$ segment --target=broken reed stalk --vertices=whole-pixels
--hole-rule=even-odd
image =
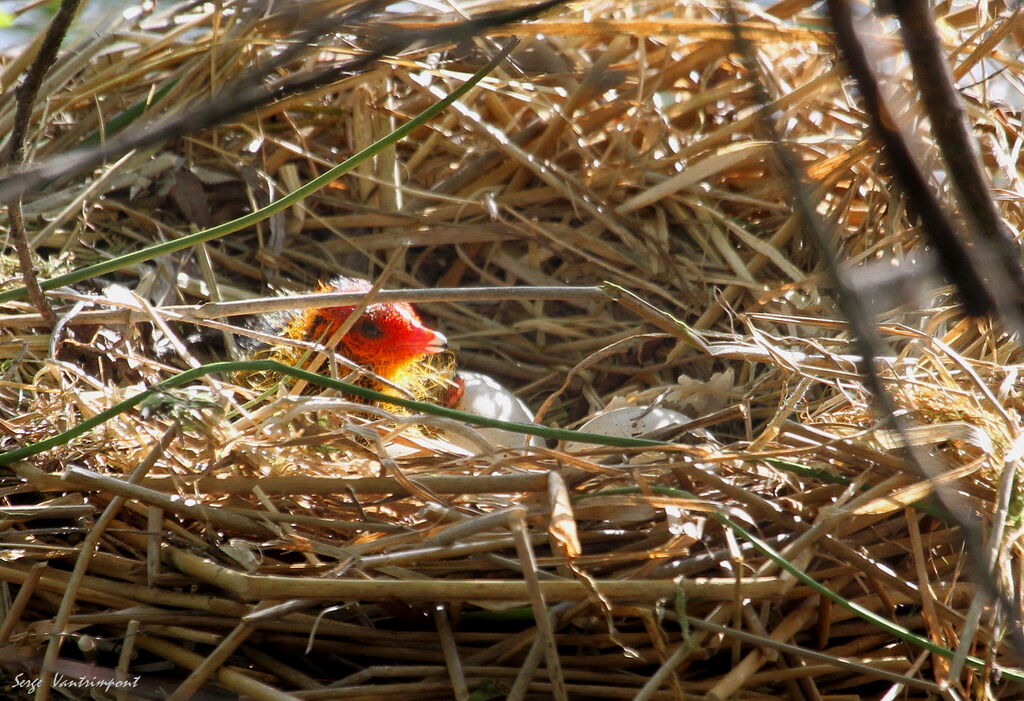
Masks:
[[[2,521],[13,561],[0,564],[0,579],[19,590],[0,630],[25,657],[0,660],[7,673],[46,653],[34,632],[68,621],[57,665],[77,662],[90,639],[125,641],[145,664],[174,664],[141,680],[166,689],[211,691],[214,683],[251,696],[316,695],[450,697],[501,688],[518,695],[676,699],[683,695],[785,695],[797,681],[809,696],[840,696],[866,684],[923,699],[942,681],[968,697],[973,683],[997,699],[1020,677],[999,630],[980,616],[986,595],[963,575],[962,535],[928,499],[937,483],[916,477],[871,416],[849,337],[814,253],[801,242],[786,182],[758,131],[763,112],[775,113],[810,182],[810,203],[836,228],[838,255],[854,270],[917,255],[918,237],[888,179],[809,3],[781,3],[739,23],[774,92],[766,107],[752,94],[729,33],[711,7],[651,0],[630,16],[610,2],[585,9],[603,20],[585,23],[575,8],[514,29],[523,40],[511,59],[463,94],[459,103],[283,210],[266,209],[430,107],[483,67],[473,48],[423,46],[305,96],[278,101],[253,115],[96,169],[84,182],[68,178],[24,207],[48,279],[99,265],[157,309],[76,310],[66,318],[56,359],[33,311],[4,292],[0,406],[6,452],[45,441],[221,352],[204,339],[189,346],[195,326],[229,310],[258,314],[339,273],[373,278],[390,263],[387,286],[422,302],[429,323],[446,333],[464,366],[494,373],[535,408],[546,401],[544,422],[565,429],[605,408],[659,402],[712,432],[711,438],[679,427],[657,437],[682,443],[568,452],[558,442],[519,453],[451,451],[408,429],[379,453],[366,432],[388,437],[401,417],[341,400],[283,398],[248,407],[242,388],[179,392],[146,409],[112,412],[73,439],[11,464]],[[878,360],[880,378],[907,419],[910,439],[942,464],[940,479],[993,527],[1016,518],[1005,470],[1017,453],[1020,347],[997,328],[965,318],[939,289],[869,310],[873,326],[893,350]],[[75,56],[61,57],[40,94],[61,118],[35,147],[49,160],[123,122],[217,95],[225,83],[279,56],[296,17],[288,12],[226,18],[219,6],[201,5],[132,24],[130,32],[96,33]],[[1023,77],[1002,43],[1018,42],[1009,17],[963,8],[941,17],[954,77],[998,64],[967,91],[984,163],[1012,163],[1021,127],[992,99],[1000,76]],[[180,253],[190,234],[260,211],[232,234],[203,243],[209,266]],[[366,9],[389,25],[412,30],[438,21],[432,10]],[[180,419],[182,430],[135,488],[125,482],[167,428]],[[88,559],[80,547],[95,518],[123,497],[125,502]],[[999,577],[1012,582],[1021,562],[1015,542],[993,542]],[[130,654],[99,647],[95,667],[132,677]],[[1014,231],[1024,229],[1024,212],[1007,196],[995,203]],[[892,33],[865,33],[883,58],[901,50]],[[13,125],[9,93],[0,93],[0,134]],[[1008,193],[1024,189],[1013,167],[998,172]],[[879,75],[883,83],[913,94],[907,75]],[[154,320],[183,343],[166,346],[149,329]],[[74,600],[66,595],[76,562],[86,563]],[[309,66],[287,60],[277,68],[285,79]],[[945,663],[958,643],[978,657]],[[554,650],[561,672],[549,678],[543,660]],[[352,675],[337,671],[339,655],[360,666]],[[525,509],[525,527],[508,525],[515,509]],[[309,61],[336,65],[326,48]],[[346,47],[370,47],[352,34]]]

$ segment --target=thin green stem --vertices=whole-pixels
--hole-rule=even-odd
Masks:
[[[430,107],[389,134],[290,193],[262,208],[246,215],[199,232],[92,265],[40,282],[42,289],[49,290],[76,283],[181,250],[191,246],[213,240],[255,224],[300,201],[326,186],[363,161],[402,139],[412,131],[428,121],[465,94],[496,67],[512,49],[510,44],[491,61],[445,98]],[[0,293],[0,304],[23,298],[28,294],[25,286]]]
[[[710,512],[711,516],[720,523],[751,543],[756,548],[786,571],[821,595],[895,637],[935,654],[952,659],[954,651],[936,644],[926,638],[915,634],[909,630],[832,591],[784,558],[782,554],[724,514],[717,512]],[[650,490],[655,493],[679,498],[694,499],[699,498],[684,490],[651,485]],[[612,494],[641,493],[641,489],[634,487],[598,491],[579,498],[583,499]],[[998,672],[1004,678],[1019,682],[1024,682],[1024,671],[1012,668],[998,666]],[[966,665],[978,670],[986,668],[987,663],[979,657],[967,656]]]
[[[405,399],[337,380],[271,360],[217,362],[194,368],[167,379],[52,437],[0,454],[0,465],[8,464],[65,444],[136,406],[151,396],[191,382],[205,375],[216,373],[255,372],[279,373],[327,388],[331,388],[370,401],[391,404],[418,412],[461,421],[478,426],[499,429],[546,438],[620,447],[663,447],[673,445],[662,441],[601,435],[529,424],[510,422],[479,416],[432,404]]]

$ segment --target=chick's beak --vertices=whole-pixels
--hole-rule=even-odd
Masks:
[[[426,353],[434,354],[447,351],[448,347],[447,340],[445,336],[439,332],[432,330],[428,330],[431,335],[431,337],[425,347]]]
[[[424,326],[418,326],[409,336],[406,345],[415,352],[421,352],[425,354],[434,354],[443,352],[447,350],[447,340],[445,336],[439,332]]]

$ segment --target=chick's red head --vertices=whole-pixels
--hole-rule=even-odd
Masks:
[[[428,355],[445,351],[448,343],[442,334],[425,326],[412,305],[403,302],[370,304],[363,312],[340,341],[337,350],[351,360],[367,367],[380,376],[391,380],[405,368]],[[355,311],[355,305],[306,310],[301,337],[310,340],[327,341]],[[330,285],[321,285],[319,291],[340,292],[367,292],[372,286],[365,280],[341,277],[334,279]]]

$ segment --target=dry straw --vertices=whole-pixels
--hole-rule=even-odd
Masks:
[[[609,404],[658,400],[699,420],[668,436],[678,447],[593,448],[567,453],[559,443],[518,452],[453,453],[377,411],[325,397],[257,397],[220,376],[162,395],[74,440],[3,469],[0,661],[7,679],[37,677],[45,651],[60,674],[141,680],[119,697],[204,698],[217,686],[254,699],[926,699],[948,683],[963,698],[1005,698],[1024,677],[1003,633],[1020,612],[995,612],[976,583],[982,571],[964,557],[961,535],[927,500],[934,486],[913,476],[891,434],[872,415],[821,259],[806,242],[760,121],[767,111],[812,181],[816,209],[834,226],[841,259],[863,270],[914,256],[920,247],[836,61],[826,22],[802,0],[739,7],[744,29],[769,77],[770,106],[759,105],[718,5],[693,2],[610,3],[594,0],[454,46],[417,46],[311,94],[285,99],[240,120],[121,158],[25,199],[25,216],[45,278],[218,224],[264,206],[377,140],[463,83],[512,34],[521,40],[509,58],[443,114],[288,210],[221,239],[121,270],[115,280],[136,295],[99,285],[50,294],[63,322],[51,337],[25,302],[9,302],[2,311],[0,409],[4,451],[50,437],[187,368],[231,356],[219,308],[200,305],[302,292],[340,272],[374,277],[386,268],[385,289],[512,287],[542,290],[457,299],[440,292],[419,308],[451,341],[463,366],[497,375],[555,425],[567,428]],[[1018,602],[1022,568],[1019,500],[1012,481],[1019,455],[1020,345],[996,327],[964,318],[941,289],[876,307],[878,328],[890,350],[879,369],[922,446],[983,525],[997,580]],[[169,115],[219,91],[279,49],[302,23],[345,9],[338,2],[256,10],[231,3],[194,4],[79,34],[45,79],[31,141],[36,162],[109,135],[116,117],[135,105]],[[1022,77],[1018,17],[984,4],[940,17],[945,46],[1007,222],[1020,230],[1019,115],[1008,105]],[[383,11],[281,70],[289,75],[357,53],[382,32],[460,20],[458,12],[406,5]],[[893,32],[883,24],[869,36],[895,100],[914,104]],[[907,127],[932,169],[938,156],[911,108]],[[13,86],[31,52],[4,61],[0,85]],[[10,131],[13,91],[0,92],[0,135]],[[502,6],[481,1],[459,9],[473,15]]]

